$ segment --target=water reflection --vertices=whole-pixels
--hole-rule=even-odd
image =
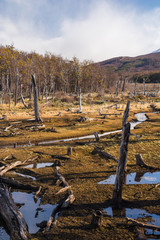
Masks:
[[[109,207],[102,210],[107,213],[108,216],[115,217],[128,217],[134,219],[141,218],[141,219],[145,217],[146,218],[148,219],[147,223],[150,224],[152,224],[156,226],[160,226],[160,215],[156,214],[153,214],[149,213],[145,210],[134,208],[123,208],[122,210],[118,210],[111,207]],[[147,229],[145,233],[149,235],[153,233],[153,230],[151,229]],[[154,235],[160,235],[160,231],[156,231],[155,233],[154,231]]]
[[[156,172],[139,172],[135,173],[137,172],[131,173],[126,175],[126,183],[127,185],[134,184],[156,184],[160,183],[160,172],[158,171]],[[114,175],[112,175],[108,177],[108,178],[104,180],[99,182],[99,184],[114,184],[115,182],[116,174]]]
[[[30,164],[22,168],[40,168],[49,167],[53,165],[53,163],[49,162],[45,162],[47,163],[36,163]]]
[[[36,233],[39,229],[36,225],[37,223],[41,223],[43,221],[48,221],[53,210],[57,205],[45,204],[47,205],[40,205],[40,200],[39,198],[37,202],[34,202],[33,194],[29,193],[21,192],[13,192],[12,195],[15,203],[19,203],[23,205],[20,208],[21,213],[22,213],[25,220],[28,225],[29,229],[29,233]]]

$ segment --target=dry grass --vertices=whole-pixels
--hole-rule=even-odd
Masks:
[[[73,205],[68,209],[66,209],[58,219],[57,226],[45,234],[39,233],[32,235],[32,239],[36,240],[53,239],[61,240],[83,239],[87,240],[92,239],[137,239],[137,233],[136,228],[118,226],[117,224],[125,221],[120,217],[115,218],[104,215],[103,226],[99,229],[92,228],[91,224],[92,212],[93,209],[103,209],[109,206],[111,202],[113,190],[113,185],[104,185],[96,184],[100,181],[105,179],[116,172],[117,163],[111,160],[106,161],[98,155],[90,154],[95,146],[103,147],[104,150],[118,158],[121,139],[121,135],[109,135],[100,139],[99,143],[94,141],[89,144],[85,144],[87,140],[81,140],[79,144],[72,142],[56,144],[52,146],[35,146],[11,149],[11,148],[0,149],[1,159],[9,155],[7,163],[14,161],[11,157],[13,153],[17,160],[22,160],[38,156],[37,162],[53,162],[54,160],[51,156],[34,153],[37,151],[50,154],[61,154],[65,156],[69,145],[73,149],[71,159],[62,161],[61,171],[72,188],[76,199]],[[79,114],[75,113],[78,105],[60,102],[58,104],[50,102],[49,104],[40,103],[40,107],[42,118],[44,119],[45,129],[41,131],[32,131],[29,129],[13,130],[21,134],[13,136],[0,137],[1,145],[16,142],[23,142],[52,139],[57,139],[91,134],[95,131],[99,132],[115,130],[122,127],[122,116],[126,105],[127,99],[126,95],[118,98],[118,108],[115,107],[107,108],[114,104],[117,100],[104,102],[103,104],[83,105],[83,113]],[[129,120],[134,119],[134,113],[141,112],[146,112],[149,119],[145,122],[138,125],[132,132],[140,137],[130,136],[128,155],[127,159],[128,163],[127,172],[141,171],[142,169],[136,165],[135,154],[141,153],[146,163],[153,166],[160,168],[160,114],[151,112],[150,104],[154,103],[159,109],[160,105],[156,97],[149,101],[144,98],[143,101],[132,100],[131,103]],[[160,210],[159,193],[158,187],[150,191],[150,185],[124,185],[123,194],[123,198],[128,201],[135,201],[137,204],[136,208],[140,208],[140,203],[144,203],[144,209],[158,214]],[[50,203],[56,204],[64,195],[58,196],[54,194],[59,190],[58,186],[52,185],[55,180],[53,167],[44,169],[32,169],[32,171],[37,177],[37,181],[33,181],[16,175],[10,172],[5,175],[14,178],[23,182],[27,182],[34,185],[42,185],[46,192],[41,197],[41,203],[45,204]],[[7,118],[5,121],[1,120],[1,129],[12,124],[16,121],[24,120],[15,127],[19,128],[30,124],[25,120],[34,117],[32,109],[23,109],[23,105],[19,104],[16,107],[12,106],[12,112],[5,111],[6,105],[1,106],[1,114],[6,114]],[[116,114],[122,114],[117,116],[109,115],[104,119],[99,114],[99,108],[101,113]],[[85,116],[87,120],[73,125],[81,116]],[[47,132],[46,130],[53,126],[57,132]],[[91,94],[90,99],[94,101],[96,96]],[[61,111],[61,117],[55,116]],[[88,96],[83,96],[85,103]],[[68,107],[73,111],[67,111]]]

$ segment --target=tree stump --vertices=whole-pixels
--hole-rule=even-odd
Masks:
[[[93,211],[91,225],[95,228],[103,226],[102,225],[103,215],[101,211],[99,210],[95,210],[97,211]]]
[[[96,142],[99,142],[100,138],[97,132],[94,132],[94,137],[95,135]]]
[[[68,147],[67,150],[67,155],[70,156],[71,156],[72,152],[72,148],[70,147]]]

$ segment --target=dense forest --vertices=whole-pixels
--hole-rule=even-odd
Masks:
[[[138,74],[136,72],[113,68],[110,64],[106,66],[108,62],[94,63],[90,61],[85,61],[81,62],[75,57],[71,60],[64,59],[60,56],[56,56],[48,52],[44,55],[41,55],[35,52],[28,53],[16,50],[12,44],[8,46],[0,46],[0,79],[1,103],[9,102],[14,99],[15,105],[19,99],[30,98],[32,93],[31,74],[35,76],[38,92],[39,99],[54,98],[54,94],[58,91],[69,94],[79,94],[80,88],[82,93],[87,93],[96,92],[102,94],[102,92],[111,93],[118,87],[120,92],[125,90],[125,82],[132,81],[142,82],[145,76],[147,82],[159,82],[160,77],[159,70],[153,71],[139,71]]]
[[[110,89],[114,84],[115,80],[118,76],[114,72],[108,69],[102,68],[98,64],[94,64],[90,61],[84,61],[81,63],[78,59],[74,57],[71,61],[64,59],[60,56],[56,56],[50,53],[46,53],[45,55],[41,55],[34,52],[28,53],[21,51],[16,50],[13,46],[0,46],[0,83],[1,99],[1,103],[4,103],[6,99],[14,99],[15,103],[22,97],[31,97],[32,90],[31,79],[31,74],[34,75],[36,80],[39,98],[41,99],[54,96],[55,91],[60,91],[68,94],[73,93],[78,94],[80,88],[83,93],[88,92],[98,92],[105,88],[106,89]]]

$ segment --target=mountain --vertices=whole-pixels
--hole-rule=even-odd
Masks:
[[[159,48],[156,52],[148,54],[135,57],[118,57],[99,62],[100,66],[107,68],[109,68],[117,72],[129,72],[133,74],[143,72],[148,73],[159,72],[160,70],[160,50]]]
[[[158,49],[154,51],[151,53],[156,53],[160,52],[160,49]]]

